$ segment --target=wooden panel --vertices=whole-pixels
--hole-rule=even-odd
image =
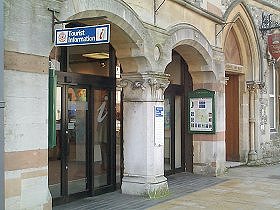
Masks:
[[[226,75],[230,78],[229,79],[226,86],[226,140],[226,160],[229,161],[239,161],[239,82],[238,78],[239,79],[238,75]]]

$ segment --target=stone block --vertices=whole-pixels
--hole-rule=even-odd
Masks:
[[[15,197],[6,198],[5,201],[5,210],[16,210],[20,209],[21,203],[21,196],[13,196]]]
[[[48,203],[49,199],[48,180],[47,176],[43,176],[41,177],[37,177],[33,178],[25,179],[22,180],[21,201],[21,208],[24,209],[33,209],[35,208],[42,207],[42,204],[47,203]]]
[[[144,196],[151,197],[151,195],[156,195],[156,194],[164,196],[164,193],[169,193],[167,180],[164,176],[152,177],[144,177],[136,176],[132,177],[126,176],[127,177],[123,177],[122,184],[122,193],[127,194],[136,195],[140,195]]]

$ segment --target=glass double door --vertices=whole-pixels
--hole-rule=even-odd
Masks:
[[[60,202],[70,200],[75,197],[88,196],[114,190],[116,182],[116,169],[115,152],[115,123],[113,122],[114,116],[113,110],[114,104],[115,91],[107,88],[100,89],[94,88],[89,85],[58,84],[56,94],[56,146],[49,150],[49,187],[54,201]]]

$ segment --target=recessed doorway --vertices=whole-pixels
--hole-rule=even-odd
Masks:
[[[228,77],[227,83],[225,87],[225,91],[226,111],[226,130],[225,134],[226,140],[226,160],[229,161],[238,161],[240,160],[239,149],[239,75],[229,74],[226,75],[227,79]]]
[[[54,205],[67,202],[82,197],[91,196],[113,191],[120,185],[122,173],[121,166],[122,156],[121,117],[119,107],[121,102],[120,91],[116,91],[116,63],[115,52],[110,44],[103,44],[94,47],[90,46],[64,47],[55,49],[50,57],[51,62],[56,66],[55,76],[57,81],[54,85],[56,89],[53,100],[55,104],[55,130],[53,144],[49,148],[49,187],[53,200]]]
[[[165,74],[166,73],[170,74],[170,84],[166,90],[164,95],[165,99],[164,103],[165,111],[164,138],[164,167],[166,175],[172,174],[184,171],[193,172],[193,148],[192,135],[187,133],[187,96],[188,92],[192,90],[192,80],[191,76],[188,71],[188,65],[180,55],[180,54],[173,50],[172,55],[172,61],[166,68]]]

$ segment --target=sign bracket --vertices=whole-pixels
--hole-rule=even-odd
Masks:
[[[262,35],[263,40],[264,38],[264,37],[268,32],[269,31],[273,30],[274,29],[280,28],[280,23],[279,23],[276,21],[272,20],[271,16],[273,15],[271,14],[265,15],[264,11],[262,14],[262,18],[261,25],[259,28],[260,31]]]
[[[86,18],[82,18],[66,20],[60,21],[56,16],[57,13],[61,13],[60,12],[54,9],[48,8],[48,11],[52,12],[52,42],[54,42],[54,35],[55,29],[55,25],[60,24],[75,22],[81,21],[94,20],[105,19],[108,17],[106,16],[101,16]]]
[[[48,8],[48,11],[52,12],[52,42],[54,42],[54,32],[55,28],[54,30],[55,25],[55,21],[58,21],[58,18],[54,15],[57,13],[58,13],[60,12],[53,9]]]

